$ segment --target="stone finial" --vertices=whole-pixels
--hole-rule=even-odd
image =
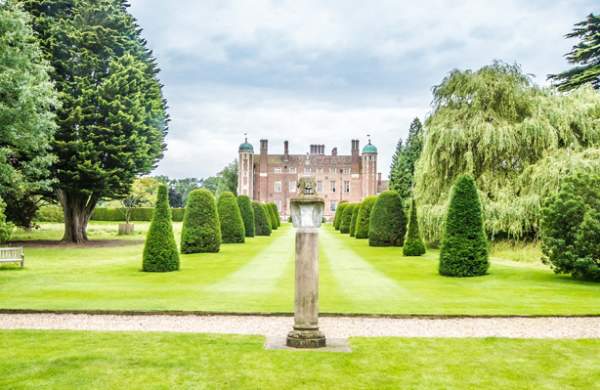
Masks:
[[[301,196],[312,196],[316,195],[316,183],[314,178],[310,177],[304,177],[299,179],[298,184],[297,186],[299,191],[298,191]]]

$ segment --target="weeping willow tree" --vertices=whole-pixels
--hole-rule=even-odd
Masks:
[[[553,90],[537,88],[519,66],[496,62],[475,71],[453,71],[437,86],[433,88],[433,110],[425,125],[424,149],[417,164],[415,179],[415,194],[421,209],[420,222],[425,238],[430,242],[439,242],[451,187],[456,178],[463,174],[470,174],[475,178],[482,202],[486,231],[493,236],[504,236],[514,239],[534,238],[538,230],[541,203],[546,194],[557,190],[561,179],[568,171],[580,168],[597,169],[600,143],[600,95],[589,87],[580,88],[568,94],[559,94]]]

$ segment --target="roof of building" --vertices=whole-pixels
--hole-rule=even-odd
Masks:
[[[248,143],[247,137],[244,142],[245,143],[240,144],[239,149],[240,152],[247,152],[254,153],[253,147],[252,144]]]
[[[369,142],[367,145],[366,144],[362,150],[362,153],[365,154],[378,154],[377,149],[373,144],[372,146],[370,139]]]

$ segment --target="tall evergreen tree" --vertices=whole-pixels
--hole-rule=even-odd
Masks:
[[[577,65],[573,68],[555,75],[549,75],[548,78],[553,81],[560,91],[565,91],[573,89],[585,84],[591,84],[594,89],[600,89],[600,15],[589,14],[585,20],[576,24],[572,32],[565,35],[566,38],[578,38],[579,42],[565,56],[569,63]]]
[[[179,270],[179,255],[172,226],[172,221],[171,212],[168,202],[168,192],[165,184],[158,187],[157,199],[155,209],[145,243],[143,255],[143,271],[148,272],[167,272]]]
[[[418,222],[417,209],[415,201],[413,197],[411,204],[410,215],[410,219],[408,225],[408,230],[406,238],[404,243],[403,250],[403,256],[420,256],[426,252],[425,246],[422,239],[421,239]]]
[[[31,227],[31,223],[37,209],[37,195],[50,191],[51,183],[49,169],[54,157],[50,153],[50,143],[56,128],[53,111],[58,103],[58,96],[48,74],[52,70],[43,55],[30,24],[31,17],[12,1],[0,2],[0,195],[7,203],[6,213],[10,220],[25,227]]]
[[[58,182],[55,187],[55,195],[64,208],[65,224],[64,240],[77,243],[87,240],[86,228],[90,217],[98,201],[105,198],[122,198],[127,194],[135,177],[149,173],[161,157],[165,148],[164,139],[168,129],[166,102],[162,95],[162,87],[157,78],[159,70],[135,20],[126,10],[129,6],[127,0],[19,0],[33,16],[33,26],[37,33],[46,56],[54,67],[52,77],[60,94],[61,107],[57,112],[59,129],[56,133],[52,151],[59,157],[53,166],[53,173]]]
[[[394,156],[390,174],[390,189],[398,192],[403,199],[410,197],[412,193],[413,180],[415,169],[415,165],[421,154],[423,148],[422,129],[422,125],[419,119],[415,118],[410,126],[406,143],[403,147],[401,139],[399,142]]]

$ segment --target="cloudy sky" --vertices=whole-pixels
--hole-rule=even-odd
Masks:
[[[416,115],[422,119],[429,113],[431,90],[452,69],[478,68],[497,59],[521,64],[525,71],[535,75],[536,83],[545,84],[545,76],[568,67],[563,56],[574,43],[562,37],[590,12],[600,11],[597,0],[480,0],[416,1],[386,0],[361,1],[343,0],[176,0],[131,0],[131,11],[138,20],[162,68],[161,78],[172,116],[167,153],[155,173],[176,177],[202,177],[213,175],[237,156],[237,148],[246,132],[257,150],[259,138],[268,138],[270,151],[282,153],[284,139],[290,140],[290,153],[306,153],[310,143],[324,143],[328,152],[336,145],[343,154],[350,152],[350,139],[359,138],[363,146],[369,133],[380,152],[380,169],[386,176],[397,139],[405,137],[409,123]]]

